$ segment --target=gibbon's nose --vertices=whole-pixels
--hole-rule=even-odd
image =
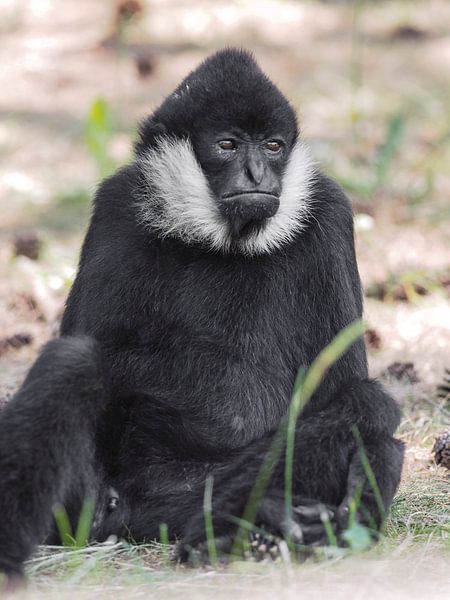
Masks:
[[[264,162],[260,159],[252,157],[248,160],[247,165],[246,172],[247,170],[247,176],[252,183],[257,184],[255,185],[259,187],[265,175],[265,171],[266,171]]]
[[[236,239],[241,237],[252,228],[248,226],[252,224],[256,226],[265,220],[275,215],[278,210],[280,202],[278,197],[272,194],[261,192],[244,192],[222,199],[219,206],[221,214],[229,221],[231,236]]]

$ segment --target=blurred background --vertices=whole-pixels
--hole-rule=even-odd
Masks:
[[[449,304],[450,130],[450,2],[446,0],[334,1],[286,0],[0,0],[0,403],[6,401],[41,344],[56,332],[64,300],[72,282],[95,188],[100,180],[131,159],[137,124],[210,52],[232,44],[252,50],[261,65],[287,95],[298,112],[304,137],[324,170],[339,181],[353,201],[360,269],[366,295],[367,340],[372,374],[384,376],[406,409],[402,432],[412,458],[429,470],[431,440],[448,419],[448,404],[438,390],[449,366],[450,316]]]

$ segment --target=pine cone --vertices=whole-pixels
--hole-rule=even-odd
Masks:
[[[406,382],[407,383],[416,383],[420,381],[414,366],[413,362],[394,362],[384,371],[383,376],[389,379],[393,379]]]
[[[434,454],[436,464],[445,467],[450,470],[450,428],[440,434],[436,439],[432,450]]]
[[[23,255],[32,260],[38,260],[41,251],[42,243],[36,232],[32,231],[27,231],[16,235],[13,241],[13,249],[15,256],[19,256]]]
[[[27,333],[19,333],[8,337],[0,339],[0,356],[6,352],[10,348],[18,349],[24,346],[30,345],[33,341],[33,337]]]
[[[364,336],[367,347],[371,349],[378,350],[381,348],[382,344],[381,338],[380,336],[376,330],[372,328],[368,329],[367,329]]]

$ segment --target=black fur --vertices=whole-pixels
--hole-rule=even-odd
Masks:
[[[154,235],[136,219],[135,194],[142,186],[142,173],[135,162],[104,182],[97,193],[93,215],[83,248],[78,275],[70,294],[59,338],[46,346],[0,420],[0,569],[16,574],[37,544],[51,534],[51,507],[63,502],[75,524],[84,497],[95,496],[98,506],[91,538],[103,541],[109,534],[125,535],[136,541],[158,538],[160,523],[167,523],[171,539],[182,538],[180,556],[186,558],[189,547],[200,546],[205,539],[202,505],[206,475],[214,476],[214,528],[225,550],[229,550],[235,529],[228,515],[240,517],[259,468],[289,404],[298,367],[307,367],[340,330],[362,316],[362,297],[353,244],[352,215],[348,200],[337,185],[318,172],[311,193],[313,217],[293,241],[273,253],[247,257],[234,253],[213,252],[199,244],[186,245],[175,238]],[[345,525],[341,519],[358,483],[363,484],[361,519],[380,524],[382,516],[366,479],[352,428],[357,425],[387,509],[399,482],[403,447],[392,436],[399,422],[399,409],[378,383],[368,379],[364,345],[361,339],[333,366],[307,406],[296,428],[294,491],[304,543],[323,541],[321,522],[308,523],[301,515],[319,501],[330,506],[337,531]],[[181,94],[187,81],[192,88],[183,100],[170,97],[143,126],[137,155],[142,155],[162,132],[198,139],[201,131],[237,126],[269,135],[282,127],[290,148],[298,135],[293,110],[246,53],[226,50],[205,63],[176,90]],[[278,534],[286,533],[283,491],[283,459],[276,466],[257,519]],[[120,501],[110,502],[112,488]]]

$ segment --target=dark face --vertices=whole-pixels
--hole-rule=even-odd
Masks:
[[[250,135],[237,129],[215,133],[201,134],[194,141],[195,152],[217,201],[220,212],[229,223],[231,234],[236,240],[264,226],[267,219],[275,215],[279,207],[280,201],[282,174],[289,154],[288,141],[281,135]]]

